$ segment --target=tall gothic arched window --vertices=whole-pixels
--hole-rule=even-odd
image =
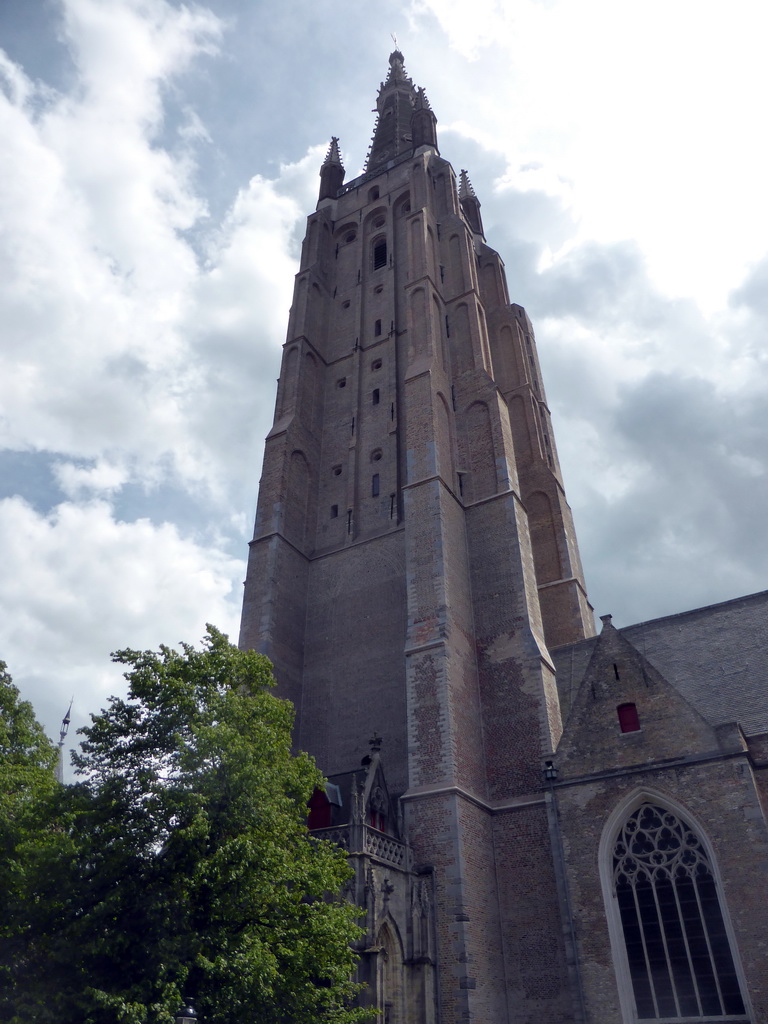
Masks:
[[[712,867],[702,842],[693,829],[673,811],[645,802],[623,822],[613,845],[613,880],[636,1007],[637,1021],[671,1022],[685,1020],[717,1021],[722,1019],[746,1021],[745,1009]]]

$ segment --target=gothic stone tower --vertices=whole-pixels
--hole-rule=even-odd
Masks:
[[[322,166],[319,203],[308,221],[285,345],[273,427],[267,438],[254,538],[251,544],[240,643],[264,651],[274,663],[280,693],[296,704],[296,745],[312,753],[327,776],[343,778],[366,760],[370,736],[379,733],[388,792],[399,798],[403,866],[416,865],[433,880],[435,932],[420,952],[394,919],[376,948],[398,943],[405,963],[435,958],[437,996],[422,995],[419,1010],[407,992],[385,1006],[392,1022],[432,1019],[429,999],[438,998],[441,1023],[573,1020],[542,783],[542,756],[555,748],[562,728],[550,649],[594,633],[569,507],[566,502],[531,324],[522,306],[509,303],[502,260],[485,242],[478,200],[464,171],[459,178],[438,152],[435,116],[395,50],[377,99],[378,117],[364,174],[346,184],[336,138]]]

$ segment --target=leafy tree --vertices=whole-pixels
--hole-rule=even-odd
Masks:
[[[16,965],[13,1014],[1,1018],[19,1024],[51,1020],[87,1024],[158,1024],[172,1020],[183,995],[191,995],[205,1024],[308,1024],[320,1021],[346,1024],[363,1019],[363,1011],[352,1009],[354,957],[349,944],[359,933],[356,909],[337,897],[350,872],[342,853],[332,845],[311,840],[306,829],[306,801],[322,779],[307,755],[291,755],[292,706],[269,693],[273,682],[268,660],[253,652],[241,652],[210,626],[202,650],[121,651],[113,659],[128,666],[129,699],[116,699],[85,729],[81,752],[73,758],[82,783],[59,789],[49,803],[47,839],[28,850],[32,879],[27,892],[31,937]]]
[[[24,947],[23,922],[21,931],[12,925],[13,910],[22,902],[27,885],[23,851],[37,835],[40,818],[47,799],[56,788],[57,751],[35,718],[31,704],[19,699],[19,691],[13,684],[4,662],[0,662],[0,987],[8,987],[12,965]]]

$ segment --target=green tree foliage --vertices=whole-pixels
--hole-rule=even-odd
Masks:
[[[22,918],[21,929],[12,925],[13,910],[24,902],[27,885],[25,850],[37,840],[39,821],[49,798],[56,788],[57,751],[36,720],[29,702],[19,700],[19,693],[6,669],[6,664],[0,661],[0,988],[9,988],[12,966],[24,950],[26,926]]]
[[[269,693],[273,683],[268,660],[253,652],[241,652],[210,627],[202,650],[121,651],[113,658],[128,667],[129,699],[112,699],[107,710],[93,718],[74,764],[83,781],[74,787],[59,787],[51,799],[44,838],[26,850],[31,865],[26,907],[28,943],[15,964],[15,988],[0,1005],[0,1019],[19,1024],[49,1021],[94,1024],[154,1024],[171,1021],[183,994],[192,997],[204,1024],[316,1024],[350,1024],[364,1016],[352,1008],[354,957],[349,944],[359,933],[356,909],[337,896],[350,873],[344,855],[331,844],[310,840],[306,828],[306,801],[322,780],[310,758],[290,754],[293,707]]]

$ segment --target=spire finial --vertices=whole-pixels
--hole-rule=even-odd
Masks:
[[[74,695],[71,699],[70,704],[62,721],[60,731],[60,739],[58,745],[58,755],[56,771],[57,781],[63,785],[64,769],[64,757],[63,750],[69,727],[71,720],[71,710],[73,705]]]
[[[460,173],[459,194],[459,198],[462,200],[476,197],[475,193],[467,172],[465,169],[461,169]]]
[[[332,137],[326,156],[323,163],[323,166],[336,165],[343,167],[343,162],[342,160],[337,137]]]

